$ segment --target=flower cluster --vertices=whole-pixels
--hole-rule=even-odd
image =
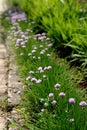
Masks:
[[[26,20],[25,15],[26,14],[16,14],[11,17],[12,24],[13,22],[13,27],[10,29],[12,30],[7,33],[9,34],[10,32],[11,36],[8,36],[9,41],[10,40],[12,39],[15,43],[15,49],[20,50],[20,57],[22,58],[26,55],[27,55],[28,59],[34,63],[41,62],[42,59],[50,59],[51,55],[50,51],[49,51],[53,44],[50,42],[50,38],[47,37],[45,33],[39,34],[34,35],[32,30],[30,29],[26,29],[24,33],[20,27],[20,24],[15,21],[18,20]],[[70,104],[71,107],[75,105],[76,103],[76,99],[74,97],[70,97],[67,101],[67,93],[60,91],[60,89],[62,85],[58,82],[59,83],[54,84],[53,89],[54,89],[54,93],[52,92],[48,93],[47,97],[45,98],[41,98],[38,102],[40,103],[38,103],[40,107],[40,112],[42,113],[46,112],[46,110],[53,112],[54,112],[55,106],[59,105],[58,106],[60,107],[59,101],[60,99],[62,104],[62,101],[66,100],[67,104],[66,105]],[[38,64],[37,67],[34,68],[34,71],[33,69],[29,70],[29,71],[26,78],[26,82],[29,87],[33,85],[39,86],[40,87],[44,81],[48,83],[49,79],[48,81],[49,78],[47,74],[53,70],[53,66],[49,65],[51,64],[42,65],[42,66]],[[27,44],[31,44],[31,40],[35,41],[39,41],[38,45],[32,43],[31,48],[27,48]],[[81,101],[79,104],[79,106],[81,106],[83,108],[87,106],[87,103],[85,101]],[[74,118],[71,118],[70,121],[72,123],[74,123]],[[28,52],[29,53],[25,54],[25,50],[28,50]],[[18,90],[17,94],[21,94],[20,90],[19,92]],[[34,22],[30,23],[33,24],[34,24]],[[13,36],[13,40],[12,38]],[[52,87],[51,85],[50,87]]]
[[[14,9],[9,9],[8,12],[7,12],[10,18],[10,21],[12,24],[18,21],[26,21],[27,19],[27,17],[25,13],[20,10],[22,9],[18,8],[15,7],[15,9],[13,8]]]
[[[47,108],[48,108],[52,105],[55,105],[59,103],[57,102],[59,101],[55,100],[55,94],[53,93],[49,93],[48,95],[48,99],[47,97],[45,104],[44,101],[46,100],[42,99],[44,100],[40,99],[42,100],[40,101],[44,103],[44,106],[41,110],[41,112],[45,112]],[[71,97],[72,98],[69,98],[68,102],[70,103],[68,104],[74,105],[76,101],[75,102],[75,98]],[[87,105],[87,103],[84,101],[82,101],[78,104],[83,108]],[[59,97],[63,98],[67,95],[63,92],[60,92],[59,95]],[[57,91],[59,89],[61,85],[58,83],[53,86],[56,88]],[[74,122],[74,118],[70,119],[70,122],[73,123]],[[43,110],[45,111],[42,111]]]

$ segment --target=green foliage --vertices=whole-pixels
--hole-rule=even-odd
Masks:
[[[30,32],[29,36],[31,37],[28,42],[27,40],[26,48],[22,48],[21,46],[16,50],[16,54],[17,60],[19,66],[19,70],[22,76],[24,84],[26,86],[23,94],[22,95],[22,105],[24,109],[21,109],[22,114],[24,115],[25,121],[25,127],[26,127],[31,130],[86,130],[87,124],[87,110],[83,107],[79,106],[79,104],[81,100],[85,100],[85,97],[82,92],[76,85],[73,81],[74,77],[73,72],[69,71],[69,67],[67,62],[65,60],[61,59],[56,59],[53,52],[52,48],[49,48],[45,55],[42,55],[40,60],[37,59],[40,55],[40,51],[41,51],[40,45],[44,44],[43,50],[47,48],[47,42],[45,41],[41,42],[37,40],[34,39],[34,34]],[[78,2],[72,0],[68,1],[69,0],[64,0],[64,4],[61,0],[41,0],[36,0],[38,1],[32,0],[22,0],[19,4],[26,12],[28,16],[28,20],[31,21],[33,20],[35,23],[33,26],[34,31],[37,32],[41,32],[45,31],[49,37],[53,40],[54,44],[57,49],[57,51],[61,51],[62,53],[66,52],[66,53],[71,49],[69,54],[71,54],[69,58],[72,58],[72,62],[77,62],[85,71],[87,67],[87,42],[86,44],[87,38],[87,23],[86,19],[84,20],[85,16],[85,12],[84,15],[80,11],[80,6]],[[33,70],[35,72],[33,76],[34,77],[42,80],[41,84],[36,84],[29,81],[25,79],[29,76],[29,70]],[[43,80],[43,73],[38,73],[37,69],[40,67],[45,68],[43,67],[50,66],[53,68],[49,71],[44,72],[44,73],[47,77],[47,78]],[[52,101],[53,99],[49,98],[49,93],[53,93],[54,94],[54,98],[57,102],[57,104],[53,106]],[[28,23],[27,27],[25,24],[21,22],[20,25],[22,27],[22,31],[25,31],[28,26],[32,23]],[[29,57],[28,54],[33,51],[33,47],[37,47],[37,49],[36,53]],[[72,97],[75,98],[75,104],[70,104],[68,99]],[[55,90],[54,86],[57,82],[61,85],[59,89]],[[64,92],[66,94],[64,98],[61,98],[59,95],[60,92]],[[47,54],[51,54],[51,57],[47,57]],[[36,59],[35,59],[31,58],[36,55]],[[40,111],[44,108],[45,112]],[[12,37],[14,39],[13,34]],[[19,36],[16,38],[20,38]],[[22,56],[19,54],[23,54]],[[74,119],[74,122],[73,120],[69,119]],[[64,55],[67,56],[67,54]]]
[[[72,130],[76,129],[81,130],[86,130],[86,116],[87,110],[84,108],[83,110],[79,104],[81,100],[85,100],[85,96],[84,98],[83,93],[79,88],[77,88],[75,83],[73,82],[74,76],[72,72],[73,71],[69,71],[69,67],[67,62],[65,60],[61,59],[56,59],[52,48],[48,47],[48,45],[51,41],[48,40],[48,43],[46,40],[40,41],[34,39],[34,35],[31,30],[29,34],[30,39],[28,40],[25,48],[22,48],[21,45],[15,50],[14,43],[12,41],[15,52],[16,51],[16,55],[17,63],[19,66],[19,71],[23,79],[23,83],[25,84],[25,89],[23,93],[22,94],[22,105],[21,112],[23,115],[25,120],[24,125],[27,129],[34,130],[62,130]],[[43,81],[39,84],[37,84],[33,82],[30,81],[32,80],[26,80],[28,76],[32,76],[32,77],[37,79],[41,79]],[[38,68],[41,67],[44,69],[47,65],[53,67],[49,70],[39,73]],[[72,97],[75,99],[75,104],[70,104],[68,99]],[[22,32],[26,32],[25,26],[28,27],[21,22],[20,25],[22,28]],[[29,52],[30,54],[35,46],[37,48],[35,53],[32,53],[32,56],[28,56]],[[48,48],[44,55],[40,55],[40,54],[41,50],[46,50],[44,49]],[[61,86],[56,90],[54,86],[58,82]],[[65,93],[65,97],[63,97],[63,98],[59,96],[60,92],[64,92]],[[12,39],[14,39],[14,32],[16,31],[12,31],[15,28],[12,28],[11,33]],[[50,92],[54,94],[54,98],[53,99],[49,97]],[[35,71],[33,75],[29,75],[30,70],[31,70]],[[53,105],[52,103],[54,99],[57,103]],[[43,79],[43,75],[47,75],[46,79]],[[18,35],[16,40],[22,37]],[[47,54],[51,54],[51,57],[47,57]],[[45,112],[40,111],[45,108]],[[39,61],[38,59],[39,55],[41,58]],[[74,119],[73,123],[70,119]],[[33,60],[33,56],[36,56],[36,60],[35,57]],[[24,55],[19,55],[22,53]],[[44,47],[40,48],[40,46]],[[18,25],[17,26],[19,29]],[[17,32],[17,27],[16,30]]]
[[[36,24],[33,26],[36,33],[37,32],[41,32],[45,31],[49,37],[53,39],[54,41],[54,45],[57,50],[58,54],[62,57],[65,57],[70,55],[71,53],[71,57],[72,57],[80,62],[80,60],[79,56],[77,59],[77,56],[80,50],[80,56],[82,57],[81,59],[83,59],[82,64],[83,65],[87,64],[86,63],[86,60],[83,58],[86,57],[86,52],[84,48],[84,47],[87,48],[87,44],[83,45],[85,41],[86,44],[86,39],[84,38],[79,38],[82,37],[87,37],[87,22],[86,3],[84,7],[83,3],[82,5],[77,1],[69,0],[71,1],[65,0],[63,2],[60,0],[46,0],[48,1],[40,0],[37,1],[33,0],[26,0],[22,0],[22,4],[19,5],[27,12],[27,13],[29,17],[29,20],[31,20],[35,21]],[[76,48],[74,52],[74,50],[73,46],[77,48],[78,46],[79,48],[80,49],[76,51]],[[78,45],[81,44],[80,46]],[[83,39],[85,40],[82,40]]]

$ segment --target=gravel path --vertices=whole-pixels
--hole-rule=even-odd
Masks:
[[[15,64],[15,59],[10,50],[11,50],[10,46],[8,42],[2,41],[5,39],[2,39],[4,32],[2,27],[0,23],[0,130],[19,130],[21,125],[23,121],[21,114],[18,111],[18,110],[20,106],[20,94],[19,92],[23,89],[22,85],[23,87],[21,80],[17,74],[17,66]],[[0,16],[7,8],[7,7],[4,2],[4,0],[0,0]],[[14,121],[15,119],[15,123]]]
[[[1,32],[0,34],[0,130],[4,130],[2,129],[6,130],[7,128],[7,119],[6,121],[7,114],[6,110],[7,102],[7,84],[6,86],[7,82],[7,70],[6,63],[7,55],[7,51],[5,46],[2,42],[1,37]],[[1,0],[0,1],[0,15],[1,15],[3,11],[4,11],[6,7],[4,3],[3,2],[5,1]],[[0,25],[0,29],[1,31],[1,27]]]

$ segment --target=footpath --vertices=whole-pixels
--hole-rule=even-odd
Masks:
[[[22,123],[21,122],[23,121],[22,117],[18,111],[18,109],[20,106],[20,93],[23,88],[21,81],[21,80],[17,74],[17,66],[15,64],[14,56],[12,54],[10,50],[11,50],[9,45],[7,41],[6,42],[3,36],[4,32],[2,25],[1,27],[1,21],[0,23],[0,130],[19,130]],[[7,6],[3,6],[3,0],[0,0],[0,18],[2,13],[6,8],[2,8]]]

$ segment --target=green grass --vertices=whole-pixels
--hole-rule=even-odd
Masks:
[[[22,105],[21,112],[24,116],[25,120],[24,125],[27,128],[31,130],[59,130],[86,130],[87,122],[86,115],[87,111],[85,107],[83,109],[79,104],[81,100],[86,100],[86,97],[84,96],[84,92],[79,89],[76,85],[74,81],[74,76],[73,72],[69,70],[69,66],[65,59],[55,58],[55,53],[54,53],[52,48],[47,46],[52,42],[49,40],[43,39],[45,40],[41,41],[33,38],[35,35],[31,32],[27,34],[24,36],[32,37],[27,41],[25,49],[24,47],[23,49],[21,43],[17,49],[16,48],[15,54],[16,52],[16,57],[17,63],[19,67],[19,72],[23,79],[23,83],[25,84],[25,89],[21,96],[22,98]],[[42,82],[39,84],[35,83],[30,80],[25,80],[30,76],[33,78],[40,79]],[[38,70],[39,66],[40,68],[41,66],[43,71],[45,66],[50,66],[53,67],[49,70],[45,70],[44,72],[40,73]],[[26,32],[27,25],[21,22],[20,25],[22,28],[22,32]],[[16,31],[17,33],[17,26],[16,29],[12,28],[10,33],[11,33],[12,38],[14,41],[14,35]],[[12,42],[12,45],[15,51],[15,44],[17,40],[17,39],[21,38],[21,34],[16,36],[16,41]],[[75,103],[74,104],[70,104],[69,102],[69,98],[73,98],[75,99]],[[55,89],[54,85],[58,83],[61,85],[58,90]],[[60,91],[65,93],[65,97],[63,98],[59,96]],[[45,50],[46,49],[45,53],[42,55],[40,54],[41,50]],[[50,98],[49,95],[51,93],[55,94],[53,98]],[[57,102],[54,106],[52,103],[54,99]],[[32,53],[32,50],[36,50],[33,48],[37,48],[35,53]],[[33,75],[29,74],[30,71],[34,71]],[[51,57],[47,57],[47,54],[51,54]],[[46,79],[43,78],[43,75],[46,75]],[[45,112],[41,112],[42,109],[45,109]],[[33,56],[28,56],[29,53],[33,54],[31,55]],[[39,56],[41,59],[37,60]],[[74,119],[74,122],[69,120],[71,120]],[[37,58],[33,58],[34,55]],[[46,47],[47,48],[49,49],[47,51]]]
[[[52,40],[53,38],[53,42],[55,49],[60,57],[65,57],[69,56],[70,58],[68,59],[70,59],[74,58],[77,63],[79,62],[78,66],[79,66],[82,71],[84,71],[84,76],[86,79],[87,75],[87,68],[86,70],[87,62],[87,55],[85,50],[84,47],[87,48],[86,40],[87,38],[87,12],[86,7],[87,9],[87,5],[86,1],[85,4],[79,3],[78,0],[72,1],[74,0],[67,1],[69,0],[64,0],[64,2],[63,2],[60,0],[38,0],[37,1],[33,0],[22,0],[20,3],[20,0],[13,1],[11,0],[13,3],[17,3],[22,9],[24,9],[28,17],[29,22],[30,21],[34,21],[35,23],[33,27],[34,32],[37,33],[45,31],[47,34]],[[81,59],[80,61],[80,58],[76,56],[79,55],[80,55]],[[80,48],[77,50],[76,52],[76,48]],[[85,44],[85,45],[82,44],[86,43]],[[80,53],[81,51],[82,53],[82,54]],[[85,56],[85,61],[84,59]]]
[[[86,107],[81,107],[79,103],[82,101],[86,102],[87,98],[85,93],[86,89],[82,90],[77,87],[77,80],[82,78],[83,76],[79,77],[75,75],[73,71],[75,68],[70,70],[69,63],[64,59],[60,59],[59,56],[64,57],[69,56],[73,63],[79,63],[78,66],[82,67],[83,71],[87,72],[86,68],[87,66],[87,53],[86,51],[87,45],[86,41],[87,37],[87,29],[86,31],[87,24],[87,20],[85,19],[86,13],[80,11],[81,8],[84,7],[75,2],[71,1],[67,2],[66,0],[64,4],[61,1],[57,0],[52,1],[48,0],[48,3],[40,0],[37,1],[33,0],[22,0],[19,4],[26,12],[28,16],[28,23],[22,22],[15,24],[9,31],[7,36],[11,35],[10,40],[10,44],[12,44],[13,51],[16,56],[17,65],[19,66],[19,72],[23,80],[25,87],[24,91],[21,96],[22,100],[21,110],[22,115],[23,114],[25,121],[23,126],[31,130],[86,130],[87,124],[87,116],[86,118],[87,112]],[[41,41],[35,38],[35,34],[40,33],[44,33],[42,32],[46,32],[47,36],[45,34],[45,38]],[[40,83],[32,82],[32,78],[35,78],[42,82]],[[69,102],[70,97],[75,99],[75,103],[71,104]],[[63,98],[58,95],[62,92],[66,93]],[[58,83],[60,86],[57,91],[54,86]],[[51,67],[48,71],[43,69],[49,66]],[[42,72],[39,72],[37,68],[42,67]],[[49,93],[53,93],[53,98],[49,97]],[[54,47],[47,47],[51,42]],[[29,74],[30,71],[34,71],[33,75]],[[22,41],[18,43],[17,39],[22,39]],[[44,80],[43,75],[47,76]],[[51,54],[51,57],[48,57],[47,55]],[[41,38],[43,35],[37,37]],[[36,50],[35,53],[31,51]],[[22,37],[23,35],[26,37],[24,38]],[[23,49],[23,43],[25,47]],[[25,29],[30,29],[28,31]],[[28,39],[24,40],[26,38],[30,38]],[[5,23],[6,28],[7,24]],[[34,32],[33,34],[32,29]],[[32,23],[35,22],[35,24]],[[12,43],[11,41],[12,38]],[[55,52],[56,49],[56,54]]]

